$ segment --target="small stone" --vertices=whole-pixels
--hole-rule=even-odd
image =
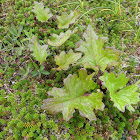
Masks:
[[[126,140],[132,140],[131,136],[130,136],[126,138],[128,139]]]
[[[133,135],[137,135],[137,131],[135,130],[133,130],[129,132],[131,133],[129,134]]]
[[[129,122],[132,123],[134,121],[131,119],[129,119]]]

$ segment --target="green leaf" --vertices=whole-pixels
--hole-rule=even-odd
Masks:
[[[39,73],[39,79],[41,76],[41,74],[39,70],[38,75]]]
[[[84,53],[84,55],[79,61],[79,63],[84,65],[84,68],[91,68],[95,70],[97,70],[102,69],[100,70],[104,71],[108,65],[109,64],[119,59],[119,51],[115,50],[116,49],[109,48],[103,49],[104,39],[97,36],[93,30],[92,26],[90,25],[89,25],[83,35],[85,41],[81,40],[76,44],[80,46],[80,47],[75,50],[80,51]]]
[[[18,32],[16,27],[12,22],[10,29],[9,27],[9,31],[13,36],[18,37]]]
[[[13,36],[14,38],[15,36],[15,40],[19,37],[23,29],[23,25],[21,25],[18,27],[18,31],[16,27],[12,22],[10,29],[9,27],[9,31]]]
[[[93,111],[93,109],[98,109],[103,110],[104,108],[104,104],[102,103],[102,99],[103,95],[101,92],[95,93],[85,94],[85,92],[90,91],[88,90],[94,89],[96,84],[92,81],[92,79],[91,75],[88,75],[86,74],[86,70],[82,69],[79,72],[79,77],[76,75],[70,75],[65,79],[64,80],[64,87],[62,88],[58,88],[54,87],[51,91],[48,92],[49,95],[53,96],[53,98],[49,98],[44,100],[43,102],[43,106],[41,108],[47,111],[52,114],[55,114],[59,112],[62,112],[64,120],[68,121],[72,116],[75,111],[75,109],[78,109],[79,111],[81,116],[86,117],[90,120],[96,120],[96,117]],[[91,86],[86,86],[89,85]]]
[[[86,90],[87,91],[90,89],[96,89],[94,88],[98,85],[96,84],[91,80],[94,74],[95,73],[93,73],[89,75],[87,75],[87,71],[86,73],[85,69],[81,69],[79,72],[79,78],[81,82],[82,82],[84,87]],[[86,79],[85,81],[85,77],[87,77]],[[87,81],[88,81],[88,82],[87,83]]]
[[[34,35],[33,37],[30,41],[29,45],[28,45],[31,51],[33,51],[32,55],[42,64],[46,59],[46,58],[49,54],[49,51],[46,51],[47,47],[48,49],[48,45],[43,45],[41,46],[38,42],[36,37]]]
[[[42,64],[39,69],[39,71],[45,70],[43,69],[45,68]]]
[[[20,25],[18,29],[18,35],[19,37],[23,29],[23,25]]]
[[[17,40],[15,41],[20,48],[23,48],[21,43]]]
[[[33,77],[36,76],[37,76],[38,72],[39,71],[32,71],[31,73]]]
[[[36,5],[32,8],[35,8],[32,10],[35,14],[36,12],[37,18],[38,20],[42,22],[47,22],[49,18],[53,16],[50,12],[50,9],[49,8],[45,8],[44,10],[44,6],[43,3],[39,3],[35,1],[34,4]]]
[[[6,38],[6,39],[9,43],[14,44],[13,40],[14,41],[8,34],[5,38]]]
[[[55,34],[51,35],[53,36],[51,40],[48,39],[47,41],[50,46],[61,46],[68,38],[69,40],[69,37],[77,31],[77,29],[76,27],[73,31],[69,30],[64,33],[62,32],[61,31],[60,35]]]
[[[26,66],[25,69],[21,68],[20,69],[20,75],[23,75],[23,78],[21,79],[23,79],[27,77],[30,71],[30,67],[28,66]]]
[[[63,12],[61,16],[56,16],[58,20],[59,24],[58,23],[58,28],[62,29],[67,28],[68,28],[70,24],[74,23],[75,21],[79,16],[79,12],[78,11],[74,11],[74,13],[72,10],[69,16],[66,12]]]
[[[41,71],[41,73],[45,75],[49,75],[50,73],[47,71]]]
[[[67,70],[69,67],[69,65],[75,62],[79,59],[80,59],[82,54],[80,53],[74,53],[73,50],[70,50],[66,55],[65,51],[62,51],[59,56],[55,56],[55,60],[57,65],[59,65],[59,69],[58,67],[59,71],[60,69]]]
[[[100,77],[100,81],[101,80],[105,82],[103,84],[107,87],[110,92],[110,96],[112,101],[114,102],[114,106],[118,108],[119,110],[123,112],[125,111],[125,106],[130,112],[134,111],[134,107],[133,109],[132,104],[136,104],[140,101],[139,97],[139,93],[137,92],[136,92],[138,88],[138,86],[136,86],[140,83],[140,79],[136,84],[125,87],[129,79],[130,78],[126,78],[124,73],[122,73],[117,77],[116,78],[114,73],[109,73],[105,72],[103,76]]]
[[[2,43],[3,43],[0,39],[0,52],[2,48]]]
[[[38,72],[39,68],[37,64],[35,63],[33,63],[33,65]]]

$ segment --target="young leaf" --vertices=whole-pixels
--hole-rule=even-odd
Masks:
[[[59,65],[59,66],[58,70],[59,69],[67,70],[69,67],[69,65],[75,62],[79,59],[80,59],[82,54],[80,53],[74,53],[73,50],[70,50],[66,55],[65,51],[62,51],[59,56],[55,56],[55,60],[57,65]]]
[[[104,81],[104,85],[107,87],[110,92],[110,96],[112,101],[114,102],[114,106],[118,108],[119,110],[123,112],[125,111],[125,107],[127,107],[127,108],[130,112],[134,111],[134,107],[133,109],[132,104],[136,104],[140,101],[139,97],[139,93],[137,92],[136,92],[138,88],[138,83],[140,83],[140,82],[139,80],[136,84],[128,86],[129,87],[125,87],[129,79],[130,78],[126,78],[124,73],[122,73],[117,77],[116,78],[114,73],[109,73],[105,72],[103,76],[100,77],[100,80]]]
[[[46,75],[47,75],[51,74],[49,72],[44,70],[44,68],[45,68],[42,64],[39,69],[39,73]]]
[[[20,75],[24,76],[23,77],[22,79],[26,78],[28,75],[30,71],[30,67],[28,66],[26,66],[24,70],[21,66],[20,71]]]
[[[50,73],[47,71],[40,71],[41,73],[45,75],[49,75]]]
[[[20,35],[23,29],[23,25],[20,25],[17,30],[16,26],[12,23],[10,28],[9,29],[10,34],[14,37],[13,38],[12,40],[17,41],[17,39]]]
[[[37,76],[38,72],[39,71],[32,71],[31,73],[33,77],[36,76]]]
[[[35,14],[36,12],[37,18],[38,20],[42,22],[47,22],[49,18],[53,16],[50,12],[50,10],[51,9],[47,8],[44,9],[43,3],[39,3],[35,1],[34,4],[36,5],[32,8],[35,8],[32,10]]]
[[[102,99],[103,95],[101,92],[97,93],[85,94],[85,92],[95,88],[96,84],[92,81],[92,79],[91,75],[87,75],[86,72],[86,70],[82,69],[79,73],[79,77],[76,75],[70,75],[65,79],[64,80],[64,87],[62,88],[58,88],[54,87],[52,90],[47,93],[55,98],[50,98],[46,99],[43,101],[43,105],[41,108],[47,111],[52,114],[55,114],[59,112],[62,112],[64,120],[68,121],[72,116],[73,112],[74,114],[75,109],[78,109],[80,113],[81,116],[86,117],[90,120],[96,120],[96,117],[93,111],[93,109],[98,109],[103,110],[104,108],[104,104],[102,103]],[[90,85],[91,86],[86,86],[86,85]]]
[[[46,59],[46,58],[49,54],[49,52],[45,50],[48,48],[48,45],[43,45],[41,46],[38,42],[36,37],[34,35],[33,37],[30,41],[30,44],[28,45],[31,51],[33,51],[32,55],[42,64]]]
[[[33,63],[34,68],[35,66],[36,71],[40,70],[39,69],[39,66],[35,63]]]
[[[77,31],[77,29],[76,27],[73,31],[69,30],[64,33],[62,32],[61,31],[60,35],[55,34],[51,35],[53,36],[51,40],[49,38],[47,41],[50,46],[61,46],[68,38],[69,40],[69,37]]]
[[[42,64],[39,69],[39,71],[45,70],[43,69],[45,68]]]
[[[61,29],[68,28],[70,24],[74,23],[75,21],[79,16],[79,12],[78,11],[74,11],[74,13],[72,10],[69,16],[66,12],[63,12],[61,16],[57,16],[58,22],[59,22],[58,27],[59,28]]]
[[[20,25],[18,29],[18,35],[19,37],[23,29],[23,25]]]
[[[75,50],[80,51],[84,53],[85,54],[79,61],[79,63],[84,65],[84,68],[91,68],[95,70],[99,70],[100,67],[103,72],[106,69],[107,65],[119,59],[119,51],[115,50],[116,49],[109,48],[103,49],[104,40],[103,39],[98,37],[93,30],[92,26],[90,25],[89,25],[84,33],[83,37],[85,38],[85,41],[81,40],[76,44],[80,44],[80,47]]]
[[[10,29],[9,27],[9,31],[13,36],[18,37],[18,32],[16,27],[12,22]]]

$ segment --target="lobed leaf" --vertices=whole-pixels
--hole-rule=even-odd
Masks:
[[[63,29],[68,28],[70,24],[74,23],[75,21],[79,16],[79,12],[78,11],[74,11],[74,13],[72,10],[69,16],[66,12],[63,12],[61,16],[56,16],[58,20],[58,24],[59,22],[58,27],[58,28]]]
[[[45,8],[44,10],[44,6],[43,3],[40,3],[35,1],[34,4],[36,5],[32,8],[34,8],[32,11],[37,15],[37,19],[42,22],[47,22],[49,18],[53,16],[50,12],[50,9],[49,8]]]
[[[55,56],[55,60],[57,65],[59,65],[58,69],[68,70],[66,69],[68,69],[70,64],[72,64],[78,60],[79,59],[80,59],[82,54],[80,53],[74,53],[73,50],[69,50],[69,51],[66,55],[65,51],[62,51],[59,56]]]
[[[47,41],[50,46],[61,46],[68,38],[69,40],[69,37],[77,31],[77,29],[76,27],[73,31],[69,30],[64,33],[62,32],[61,31],[60,35],[55,34],[51,35],[53,36],[51,40],[49,38]]]
[[[44,100],[43,102],[43,106],[41,108],[47,111],[52,114],[55,114],[59,112],[62,112],[64,120],[68,121],[72,116],[76,108],[77,109],[78,109],[80,113],[81,116],[86,117],[90,120],[96,120],[96,117],[93,111],[93,109],[98,109],[102,110],[104,109],[104,105],[102,102],[103,95],[101,92],[97,93],[85,94],[85,92],[95,88],[96,86],[96,85],[92,80],[92,76],[91,75],[87,75],[86,70],[82,69],[79,72],[79,77],[76,75],[70,75],[65,79],[64,80],[64,87],[62,88],[58,88],[54,87],[51,91],[48,92],[49,95],[53,96],[53,98],[49,98]]]
[[[94,88],[98,85],[96,84],[91,80],[94,74],[95,73],[93,73],[89,75],[87,75],[87,71],[86,73],[85,69],[81,69],[79,72],[79,78],[83,85],[83,86],[85,89],[87,91],[91,89],[91,90],[96,89]],[[85,81],[85,77],[87,77],[86,79]],[[87,83],[87,81],[88,81],[88,82]]]
[[[42,64],[46,59],[46,58],[49,54],[49,52],[45,50],[49,49],[48,48],[48,45],[43,45],[41,46],[38,42],[37,38],[36,38],[34,35],[30,41],[29,45],[28,45],[30,49],[33,53],[31,54]]]
[[[119,110],[123,112],[125,111],[125,107],[127,107],[127,108],[130,112],[134,111],[134,107],[133,109],[132,104],[136,104],[140,101],[139,97],[139,93],[137,92],[136,92],[138,88],[138,83],[140,83],[140,82],[139,80],[136,84],[128,86],[129,87],[125,87],[129,79],[130,78],[126,78],[124,73],[122,73],[117,77],[116,78],[114,73],[109,73],[105,72],[103,76],[99,77],[101,78],[99,79],[103,81],[105,86],[107,87],[110,92],[110,96],[112,101],[114,102],[114,106],[118,108]]]
[[[92,26],[90,25],[89,25],[83,35],[85,41],[81,40],[77,43],[79,46],[76,50],[84,53],[84,56],[79,60],[79,64],[83,64],[84,66],[84,68],[91,68],[95,70],[97,70],[102,69],[100,70],[104,71],[108,65],[109,64],[119,59],[120,52],[114,49],[110,48],[103,49],[104,39],[97,36],[93,30]]]

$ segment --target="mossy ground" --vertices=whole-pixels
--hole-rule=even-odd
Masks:
[[[28,40],[34,33],[40,40],[40,44],[45,44],[52,33],[59,34],[62,30],[57,28],[57,23],[56,19],[51,19],[46,23],[42,23],[37,20],[34,13],[32,12],[34,0],[1,0],[0,19],[1,26],[0,31],[0,139],[5,140],[19,140],[23,139],[32,140],[36,139],[39,140],[71,139],[84,140],[90,140],[94,139],[100,140],[113,139],[111,140],[125,139],[129,140],[133,139],[137,140],[140,139],[140,103],[135,107],[136,111],[132,114],[127,110],[123,113],[114,107],[113,106],[113,102],[111,102],[108,93],[104,94],[105,111],[95,111],[98,119],[96,121],[89,122],[86,118],[82,118],[77,111],[77,109],[73,116],[75,116],[67,122],[63,121],[61,112],[55,116],[49,115],[39,108],[42,106],[42,100],[47,98],[47,91],[51,90],[53,86],[58,87],[62,87],[64,78],[71,74],[77,73],[81,66],[70,67],[67,71],[56,71],[52,68],[57,68],[54,60],[54,56],[64,50],[67,51],[76,48],[75,43],[80,40],[84,31],[89,24],[92,24],[95,30],[99,35],[108,36],[108,40],[105,44],[105,46],[114,46],[123,52],[121,59],[123,69],[127,76],[131,76],[131,80],[130,83],[135,83],[139,78],[139,71],[140,65],[139,61],[140,49],[139,43],[140,39],[140,20],[138,19],[140,2],[139,4],[137,0],[129,0],[125,1],[121,0],[119,5],[119,0],[113,1],[109,0],[103,1],[105,0],[86,0],[83,5],[77,0],[66,1],[52,0],[43,1],[39,0],[39,2],[44,2],[44,5],[51,9],[51,13],[59,15],[64,11],[69,12],[72,10],[78,9],[82,16],[75,24],[79,31],[79,34],[73,34],[58,51],[56,47],[49,46],[51,54],[43,65],[45,66],[45,70],[50,72],[50,75],[44,75],[33,77],[31,73],[39,63],[31,56],[28,46]],[[17,28],[21,25],[23,25],[23,30],[19,37],[15,39],[8,30],[11,26],[12,22]],[[120,67],[116,67],[111,70],[120,73]],[[9,38],[10,35],[11,41]]]

